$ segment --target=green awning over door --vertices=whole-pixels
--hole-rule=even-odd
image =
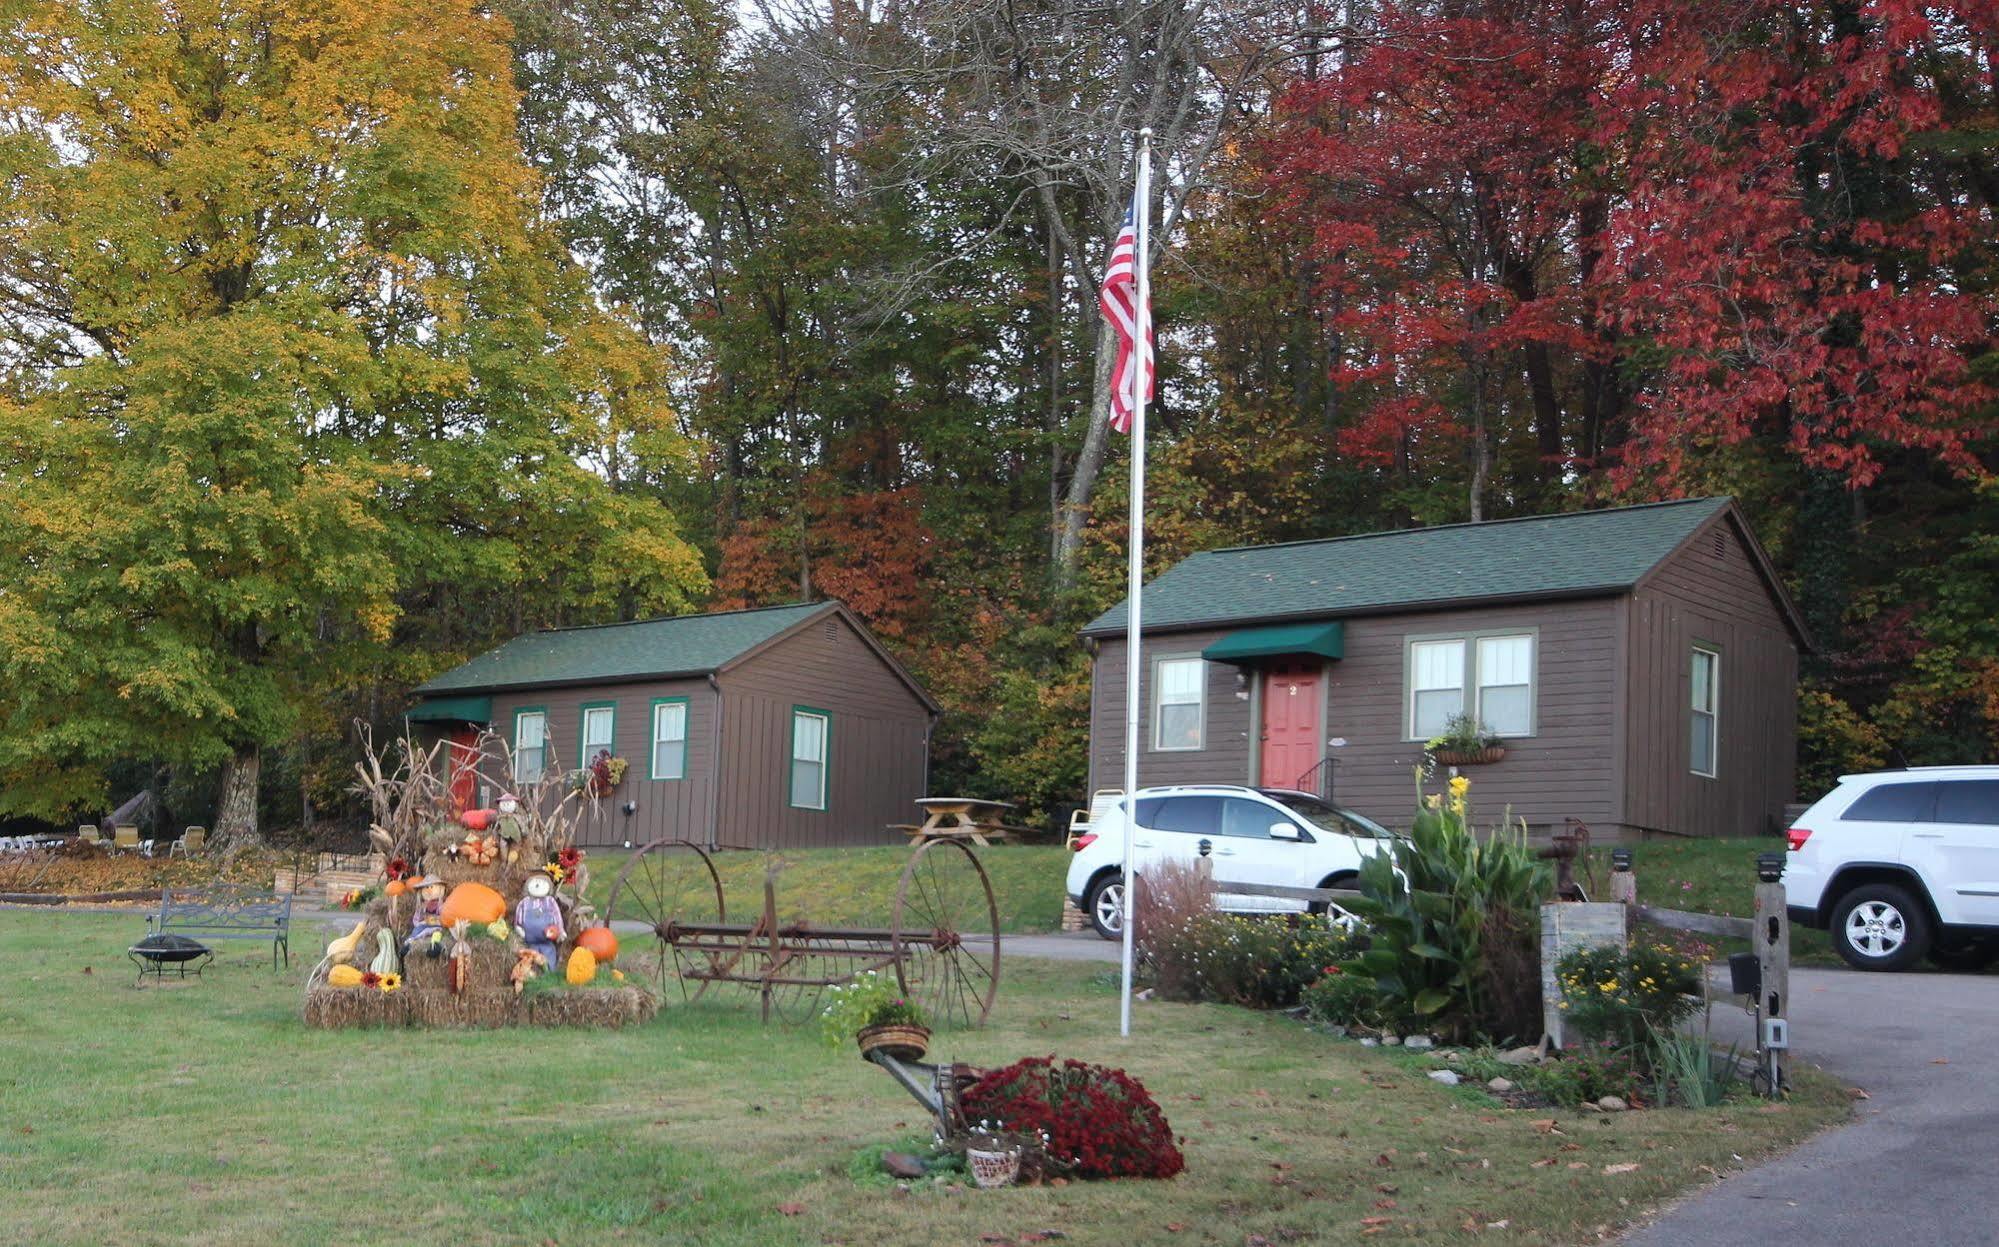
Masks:
[[[487,724],[491,722],[492,700],[490,696],[468,696],[427,698],[406,712],[406,720],[413,722],[457,722]]]
[[[1210,661],[1239,664],[1252,659],[1298,654],[1315,654],[1331,659],[1343,658],[1343,624],[1340,620],[1311,623],[1258,627],[1231,632],[1202,651],[1202,657]]]

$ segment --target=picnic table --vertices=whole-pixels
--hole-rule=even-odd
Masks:
[[[1012,829],[1004,823],[1005,812],[1015,808],[1009,803],[972,798],[942,796],[918,799],[915,803],[925,814],[922,824],[894,824],[891,829],[904,832],[917,844],[933,839],[967,839],[980,846],[1006,841]]]

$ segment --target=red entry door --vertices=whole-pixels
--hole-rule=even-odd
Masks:
[[[454,807],[459,811],[471,808],[475,795],[478,732],[473,728],[465,727],[453,732],[450,739],[451,775],[450,791]]]
[[[1320,668],[1315,664],[1297,659],[1275,664],[1265,670],[1262,695],[1261,785],[1268,787],[1295,788],[1320,759]]]

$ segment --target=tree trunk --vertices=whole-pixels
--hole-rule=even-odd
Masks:
[[[218,843],[233,848],[259,841],[258,814],[258,794],[261,765],[260,748],[250,746],[238,749],[222,766],[220,796],[214,829]]]
[[[1100,320],[1095,356],[1089,422],[1083,447],[1077,457],[1062,506],[1057,535],[1054,580],[1059,592],[1072,587],[1080,560],[1083,532],[1093,491],[1107,451],[1109,383],[1115,348],[1113,333],[1107,320]]]

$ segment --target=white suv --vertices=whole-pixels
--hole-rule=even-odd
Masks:
[[[1811,806],[1788,832],[1790,848],[1785,876],[1788,911],[1794,923],[1830,930],[1836,951],[1851,965],[1862,970],[1902,970],[1925,957],[1949,969],[1978,969],[1999,959],[1999,765],[1920,768],[1843,777],[1833,791]]]
[[[1138,818],[1133,829],[1134,866],[1141,874],[1151,865],[1171,861],[1191,864],[1210,857],[1216,881],[1306,887],[1351,887],[1364,857],[1384,850],[1396,836],[1375,822],[1303,792],[1227,785],[1192,785],[1141,789],[1137,795]],[[1067,874],[1067,892],[1105,939],[1120,937],[1123,900],[1122,859],[1125,805],[1121,799],[1106,809],[1074,843],[1075,853]],[[1309,907],[1305,901],[1224,893],[1217,898],[1217,907],[1246,912],[1303,912]]]

